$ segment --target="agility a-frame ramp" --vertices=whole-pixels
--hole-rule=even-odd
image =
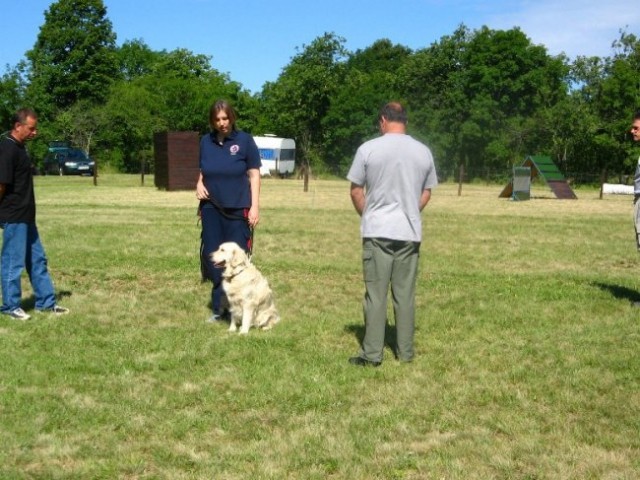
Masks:
[[[534,155],[532,156],[527,156],[521,167],[530,167],[530,179],[533,180],[540,176],[558,199],[577,199],[577,197],[562,174],[549,156]],[[514,178],[505,187],[498,197],[502,198],[512,198],[514,194]]]

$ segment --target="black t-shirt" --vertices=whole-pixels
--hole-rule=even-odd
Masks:
[[[11,137],[0,139],[0,183],[6,186],[5,194],[0,200],[0,222],[13,223],[35,223],[36,210],[34,193],[32,164],[24,145]]]

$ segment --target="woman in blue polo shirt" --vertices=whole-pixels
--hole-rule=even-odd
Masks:
[[[221,309],[222,290],[221,285],[221,270],[213,267],[209,256],[224,242],[235,242],[248,252],[251,247],[251,229],[259,223],[260,167],[261,163],[258,149],[251,135],[236,129],[236,114],[230,104],[223,100],[218,100],[210,107],[209,120],[212,131],[201,139],[199,161],[200,173],[196,188],[196,196],[200,201],[200,212],[202,224],[202,251],[203,275],[213,282],[212,295],[212,304],[213,314],[209,321],[219,321],[223,313]]]

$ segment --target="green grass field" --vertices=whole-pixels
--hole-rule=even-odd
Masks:
[[[24,305],[33,318],[25,323],[0,316],[0,479],[634,479],[640,477],[640,310],[630,303],[640,299],[640,258],[633,239],[631,198],[608,195],[601,201],[596,190],[577,189],[578,201],[556,200],[543,188],[535,192],[539,198],[523,203],[497,198],[503,186],[464,186],[460,197],[454,184],[438,186],[424,214],[425,227],[418,292],[416,359],[412,364],[398,364],[388,350],[381,368],[358,368],[347,364],[363,334],[359,220],[351,205],[346,181],[313,181],[305,194],[301,181],[268,179],[263,182],[261,222],[256,232],[254,261],[271,283],[283,321],[270,332],[254,331],[245,337],[229,334],[223,324],[207,324],[209,285],[200,283],[198,259],[199,235],[194,192],[163,192],[134,176],[103,175],[96,188],[88,178],[37,177],[38,224],[60,300],[72,313],[58,318],[35,314],[28,280],[24,281]]]

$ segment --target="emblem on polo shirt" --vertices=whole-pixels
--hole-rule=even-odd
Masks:
[[[230,146],[230,151],[231,155],[236,155],[238,152],[240,148],[237,144]]]

